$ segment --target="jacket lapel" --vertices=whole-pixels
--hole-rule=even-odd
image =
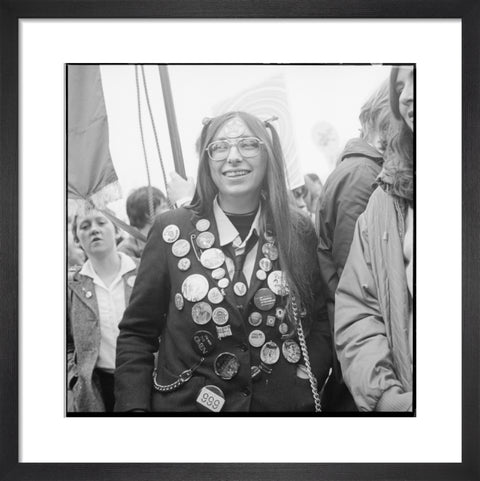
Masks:
[[[98,307],[96,299],[95,288],[93,281],[90,277],[77,274],[72,281],[69,282],[69,286],[76,295],[80,301],[92,311],[95,315],[98,320],[99,316]]]

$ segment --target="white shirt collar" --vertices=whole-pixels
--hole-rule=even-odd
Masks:
[[[135,269],[136,265],[132,258],[125,254],[121,252],[116,252],[120,257],[121,264],[119,272],[115,280],[112,285],[116,283],[118,279],[122,277],[127,273]],[[87,259],[79,272],[79,274],[92,278],[95,283],[103,285],[103,281],[100,279],[93,266],[90,259]]]
[[[240,235],[228,217],[218,204],[218,195],[213,202],[213,211],[217,227],[219,238],[219,242],[222,247],[231,243]],[[243,242],[242,245],[245,244],[252,234],[254,230],[259,237],[260,233],[261,205],[260,204],[250,230]]]

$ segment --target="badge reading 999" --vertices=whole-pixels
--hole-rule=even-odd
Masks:
[[[223,393],[221,389],[216,386],[212,385],[207,385],[202,388],[196,400],[199,405],[208,410],[214,412],[220,412],[225,402],[225,398]]]

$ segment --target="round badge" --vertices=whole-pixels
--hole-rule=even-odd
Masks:
[[[276,300],[275,295],[270,289],[266,288],[260,288],[254,296],[254,303],[257,308],[264,311],[270,310],[274,305]]]
[[[275,238],[272,230],[267,228],[264,233],[264,237],[267,242],[272,243],[274,242]]]
[[[203,330],[195,332],[192,338],[192,346],[196,353],[202,356],[206,356],[212,352],[215,348],[215,343],[214,336],[210,332]]]
[[[259,264],[260,268],[266,272],[269,272],[272,268],[272,261],[269,259],[265,257],[265,258],[260,259]]]
[[[208,300],[213,304],[218,304],[222,302],[224,298],[223,294],[220,291],[217,287],[213,287],[215,288],[210,289],[208,293]]]
[[[85,293],[85,297],[88,299],[92,297],[93,295],[91,291],[86,291]]]
[[[251,325],[255,327],[259,326],[262,322],[262,314],[256,311],[254,311],[249,315],[248,320],[250,324]]]
[[[181,271],[185,271],[189,269],[191,265],[191,262],[189,258],[183,258],[178,261],[178,267]]]
[[[209,286],[207,279],[203,276],[199,274],[192,274],[185,279],[182,285],[182,293],[185,299],[191,302],[197,302],[202,300],[206,296],[208,292]]]
[[[225,269],[221,268],[216,268],[218,269],[213,270],[211,274],[214,279],[217,280],[222,279],[224,276],[225,278],[226,273]]]
[[[212,308],[208,303],[204,302],[197,302],[192,308],[192,318],[195,323],[199,325],[203,325],[208,323],[212,317]]]
[[[279,359],[280,353],[280,349],[276,343],[271,340],[263,345],[261,349],[260,356],[261,360],[266,364],[271,365],[276,363]]]
[[[180,231],[177,225],[172,224],[167,226],[166,226],[163,231],[162,236],[165,242],[169,243],[173,243],[179,238],[180,232]]]
[[[247,291],[247,286],[242,282],[238,282],[234,284],[233,289],[235,294],[240,297],[245,295]]]
[[[218,287],[222,289],[224,289],[229,286],[230,281],[225,276],[218,281]]]
[[[309,379],[308,372],[308,371],[305,365],[300,364],[300,365],[297,366],[296,375],[298,378],[305,379]]]
[[[301,351],[300,347],[297,342],[291,339],[287,339],[289,340],[284,341],[282,345],[282,353],[286,360],[290,363],[295,364],[300,360],[301,356]]]
[[[265,335],[262,331],[258,330],[253,330],[249,335],[249,343],[254,347],[258,347],[262,346],[265,342]]]
[[[276,270],[271,272],[268,276],[267,284],[270,289],[277,295],[284,296],[288,295],[288,286],[285,278],[285,274],[282,271]]]
[[[210,225],[210,224],[209,220],[205,219],[201,219],[197,221],[196,225],[196,229],[201,232],[203,232],[209,229]]]
[[[225,380],[229,380],[233,378],[238,372],[240,368],[240,363],[237,357],[233,354],[228,352],[224,352],[217,356],[214,362],[214,371],[221,379]]]
[[[218,268],[222,265],[225,260],[225,256],[222,250],[215,248],[211,248],[206,250],[201,254],[200,261],[203,266],[209,269],[214,269]]]
[[[215,239],[214,235],[210,232],[203,232],[197,236],[196,241],[196,243],[200,249],[209,249],[214,243]]]
[[[272,243],[267,243],[262,245],[262,252],[266,257],[272,261],[277,260],[279,255],[278,252],[278,248]]]
[[[214,309],[212,316],[213,320],[215,324],[221,326],[227,323],[229,318],[229,314],[227,310],[222,307],[218,307]]]
[[[289,325],[285,322],[281,322],[278,329],[279,329],[280,334],[284,335],[288,333],[289,331]]]
[[[181,293],[176,293],[174,299],[176,308],[180,311],[183,309],[184,305],[184,299]]]
[[[265,280],[267,276],[267,275],[265,271],[261,269],[260,269],[256,271],[256,277],[261,281]]]
[[[177,257],[183,257],[189,253],[190,249],[190,244],[187,240],[183,239],[178,239],[172,246],[172,253]]]
[[[282,322],[285,317],[286,312],[285,308],[281,307],[277,307],[275,310],[275,314],[276,318],[278,318]]]
[[[133,287],[136,279],[136,276],[130,276],[127,280],[127,284],[131,287]]]

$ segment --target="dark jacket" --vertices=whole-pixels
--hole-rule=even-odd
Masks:
[[[363,139],[357,138],[348,141],[340,157],[340,162],[327,179],[319,201],[319,208],[316,218],[316,226],[319,239],[318,256],[321,272],[324,283],[327,287],[327,305],[331,328],[333,337],[335,294],[350,248],[357,219],[364,210],[375,187],[375,181],[381,170],[383,162],[383,156]],[[332,384],[341,384],[341,375],[338,362],[334,362],[334,375],[331,379],[326,391],[327,398],[325,404],[329,410],[356,410],[348,392],[343,388]]]
[[[318,251],[321,273],[329,289],[330,299],[334,300],[335,291],[349,252],[357,219],[364,210],[375,187],[375,181],[381,170],[383,162],[383,158],[379,152],[362,139],[358,138],[348,141],[341,155],[341,161],[328,178],[321,195],[317,220],[317,233],[319,237],[319,247]]]
[[[253,298],[258,289],[266,286],[266,281],[259,281],[255,275],[256,267],[247,293],[241,300],[242,307],[238,307],[238,300],[232,290],[232,282],[225,290],[226,298],[216,306],[224,307],[228,312],[232,335],[219,340],[213,319],[201,326],[192,321],[192,308],[195,303],[184,299],[184,305],[175,305],[175,295],[181,293],[184,280],[192,274],[200,274],[208,281],[209,289],[217,285],[212,276],[212,271],[201,265],[192,247],[186,257],[192,262],[188,271],[181,271],[178,267],[179,258],[172,254],[172,244],[166,243],[162,236],[165,227],[172,224],[178,226],[181,239],[185,239],[193,245],[192,237],[199,234],[195,226],[200,217],[190,210],[181,208],[159,215],[150,232],[129,306],[120,325],[120,333],[117,344],[117,358],[115,378],[116,410],[122,412],[138,409],[157,412],[180,411],[196,412],[203,409],[195,402],[203,386],[212,385],[221,389],[226,397],[222,412],[261,411],[292,411],[313,410],[313,400],[309,381],[296,376],[297,365],[287,362],[281,354],[277,363],[273,365],[271,374],[262,374],[260,381],[252,382],[251,367],[260,364],[259,349],[250,346],[248,338],[252,329],[263,329],[267,338],[282,346],[277,320],[274,327],[266,327],[265,317],[274,314],[282,298],[276,295],[276,305],[269,311],[263,312],[263,324],[257,328],[252,327],[247,320],[254,307]],[[307,342],[313,371],[321,387],[331,366],[331,342],[326,313],[320,304],[316,309]],[[183,371],[197,365],[201,357],[192,347],[193,336],[197,330],[206,330],[214,336],[215,348],[195,370],[191,378],[179,388],[171,392],[162,393],[153,388],[154,353],[159,349],[157,370],[155,379],[158,384],[165,385],[173,383]],[[213,363],[217,356],[224,352],[235,354],[241,364],[238,373],[232,380],[223,380],[214,372]],[[315,258],[316,237],[312,225],[310,238],[306,241],[305,254]],[[218,233],[213,214],[208,219],[211,224],[209,231],[215,235],[214,247],[218,247]],[[261,242],[258,247],[256,265],[262,256]],[[318,264],[314,262],[314,271],[319,281]],[[161,335],[160,349],[158,339]],[[209,303],[206,297],[202,301]]]

